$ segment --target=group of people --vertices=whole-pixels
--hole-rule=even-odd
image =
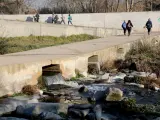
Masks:
[[[127,24],[125,20],[122,24],[122,26],[124,33],[124,35],[126,35],[126,31],[128,31],[128,36],[130,36],[132,29],[133,25],[131,21],[132,20],[128,20]],[[151,18],[150,20],[149,18],[144,27],[145,28],[147,28],[148,32],[148,34],[149,36],[153,25],[152,24]]]
[[[53,12],[52,17],[52,23],[58,24],[57,23],[59,19],[58,15],[55,15]],[[69,13],[68,18],[68,26],[69,24],[73,25],[72,22],[72,17]],[[61,23],[65,24],[65,18],[62,13],[61,18],[60,24],[63,24]]]
[[[52,23],[53,23],[57,24],[59,19],[58,15],[55,15],[53,12],[52,17]],[[36,13],[36,15],[34,17],[34,21],[39,22],[40,15],[38,14],[40,13]],[[72,22],[72,17],[69,13],[68,18],[68,26],[69,24],[73,25]],[[61,23],[65,24],[65,18],[62,13],[61,18],[60,24],[63,24]]]

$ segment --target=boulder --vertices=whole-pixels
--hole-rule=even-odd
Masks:
[[[29,103],[36,103],[39,101],[37,99],[33,99],[29,100],[28,98],[24,98],[24,101],[23,98],[20,98],[21,99],[23,100],[19,100],[19,98],[8,98],[5,99],[4,99],[0,105],[0,115],[11,112],[16,110],[17,106],[21,105],[25,105]]]
[[[0,107],[0,116],[4,114],[9,113],[15,110],[17,108],[15,106],[7,104],[1,104]]]
[[[96,120],[101,120],[102,114],[102,109],[100,105],[96,105],[93,109],[93,111],[96,117]]]
[[[145,72],[141,72],[133,71],[131,74],[131,75],[139,77],[149,77],[155,79],[157,78],[157,75],[154,73]]]
[[[29,118],[33,117],[37,117],[43,113],[48,115],[49,114],[50,116],[50,112],[53,113],[58,114],[60,112],[67,112],[63,110],[67,109],[66,110],[68,109],[66,108],[67,106],[63,104],[51,103],[35,103],[31,104],[21,105],[17,107],[15,112],[17,115],[24,116]]]
[[[113,83],[122,82],[126,76],[126,74],[124,73],[119,73],[115,75],[110,77],[108,81],[109,83]]]
[[[82,119],[91,120],[101,120],[102,113],[102,109],[100,105],[93,106],[88,104],[83,104],[85,105],[74,105],[69,107],[68,110],[68,114],[70,118],[73,118],[77,120],[77,119],[84,120]]]
[[[95,85],[93,85],[89,86],[83,87],[78,91],[81,92],[81,95],[86,98],[88,98],[92,100],[97,101],[104,99],[105,99],[105,95],[107,91],[107,87]]]
[[[109,79],[109,75],[111,74],[108,73],[106,73],[99,78],[103,80],[108,80]]]
[[[106,96],[107,96],[106,99],[108,101],[118,101],[122,100],[123,95],[123,91],[119,90],[121,89],[115,88],[109,88],[109,90]]]
[[[92,108],[89,113],[86,117],[85,116],[86,120],[101,120],[102,114],[102,109],[100,105],[96,105],[93,109]]]
[[[92,105],[88,104],[80,104],[82,105],[74,104],[76,105],[69,106],[68,109],[68,115],[70,118],[79,119],[84,119],[89,112],[92,108]]]

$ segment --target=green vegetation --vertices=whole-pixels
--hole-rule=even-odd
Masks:
[[[75,71],[76,75],[76,76],[71,78],[70,80],[73,81],[77,80],[79,78],[84,78],[85,76],[81,74],[78,70]]]
[[[83,34],[79,35],[72,35],[67,37],[63,36],[59,37],[47,36],[37,36],[21,37],[16,37],[4,38],[0,38],[0,54],[5,54],[19,52],[25,51],[33,49],[43,48],[46,47],[59,45],[71,43],[76,42],[84,41],[98,38],[99,37]]]
[[[150,114],[155,115],[160,115],[159,106],[157,106],[150,104],[142,105],[144,104],[136,104],[136,100],[134,99],[130,99],[132,98],[129,99],[124,101],[123,105],[122,105],[125,112],[139,113],[148,115],[148,114],[152,115]]]

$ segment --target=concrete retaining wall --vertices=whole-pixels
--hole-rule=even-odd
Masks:
[[[112,28],[121,29],[121,23],[125,20],[132,20],[134,26],[134,30],[139,31],[144,31],[144,28],[143,28],[145,24],[149,17],[153,22],[153,31],[160,31],[160,21],[158,22],[159,17],[160,19],[160,12],[135,12],[127,13],[123,12],[125,13],[101,13],[83,14],[72,14],[73,22],[74,25],[82,26],[99,27]],[[33,19],[33,15],[0,15],[0,19],[16,20],[23,21],[32,21]],[[48,14],[44,15],[40,15],[40,22],[46,22],[50,23],[52,18],[52,16],[51,14]],[[65,20],[67,24],[67,16],[69,15],[64,15],[66,19]],[[59,15],[59,19],[61,16],[62,15]]]
[[[105,37],[111,35],[120,35],[122,34],[122,30],[114,29],[96,28],[94,27],[80,27],[76,26],[58,25],[50,24],[34,23],[24,22],[14,21],[10,21],[0,20],[0,36],[3,37],[9,37],[24,36],[28,36],[32,35],[37,36],[58,36],[56,37],[63,36],[67,36],[75,34],[86,34],[93,35],[101,37]]]

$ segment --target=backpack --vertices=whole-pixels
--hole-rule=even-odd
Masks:
[[[147,26],[146,24],[147,28],[151,28],[152,26],[151,22],[147,22]]]

